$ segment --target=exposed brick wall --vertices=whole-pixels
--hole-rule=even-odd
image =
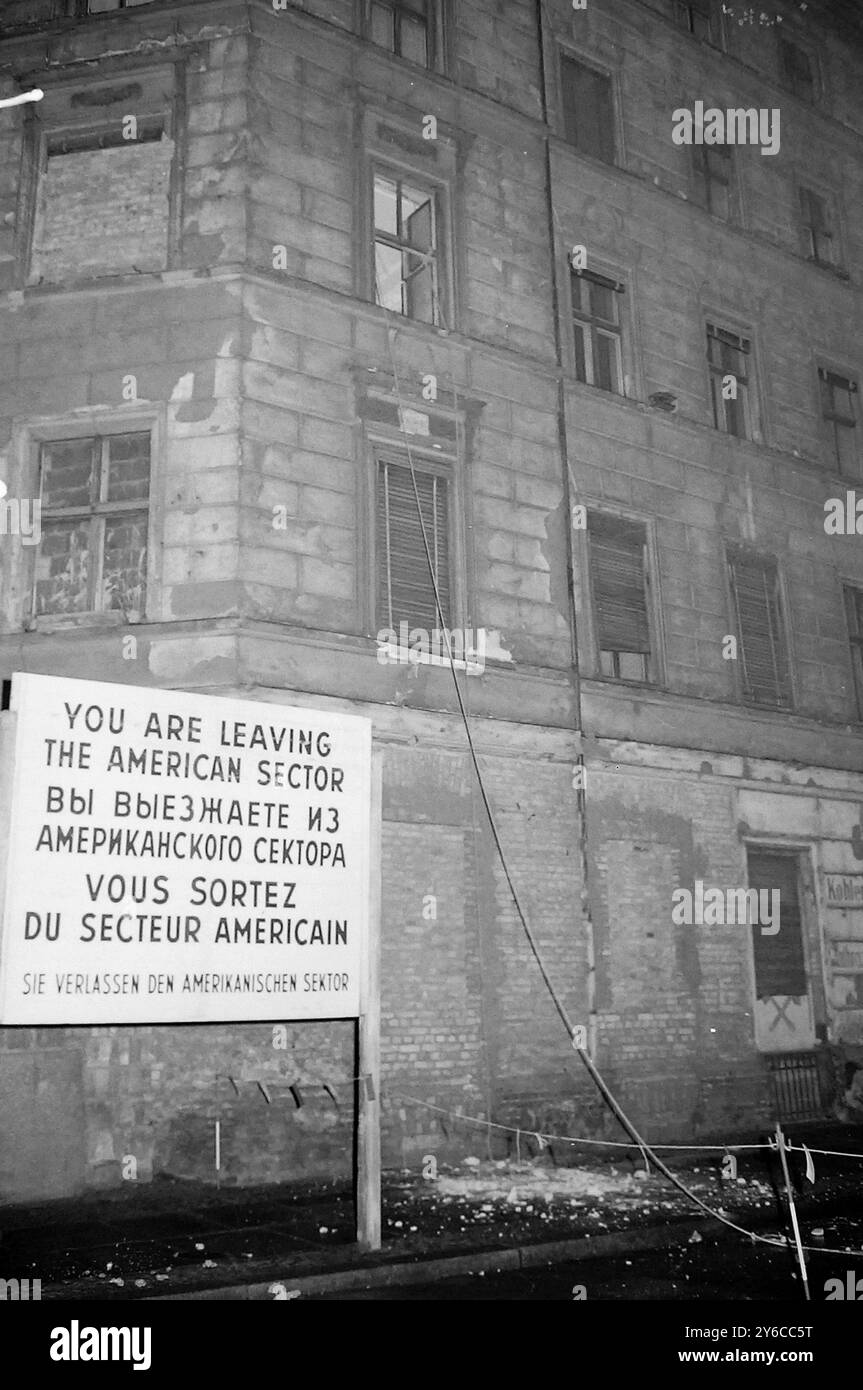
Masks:
[[[167,264],[170,171],[175,143],[165,138],[122,147],[79,151],[49,156],[41,184],[33,257],[33,275],[37,280],[55,281],[73,277],[131,270],[162,270]]]

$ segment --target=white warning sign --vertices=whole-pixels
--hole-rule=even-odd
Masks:
[[[0,935],[0,1025],[196,1022],[350,1017],[359,1015],[361,971],[367,940],[369,888],[371,723],[353,715],[130,686],[20,674],[13,679],[14,765],[5,782],[11,796],[4,910]]]

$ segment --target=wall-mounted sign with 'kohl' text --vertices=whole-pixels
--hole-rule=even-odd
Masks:
[[[827,906],[837,908],[858,908],[863,907],[863,874],[846,874],[834,872],[825,872],[825,897]]]
[[[352,1017],[360,1013],[360,971],[365,958],[369,892],[371,724],[363,718],[261,702],[22,674],[13,679],[14,749],[6,741],[9,841],[0,947],[0,1025],[194,1022]]]

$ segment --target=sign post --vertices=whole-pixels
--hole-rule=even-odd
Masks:
[[[381,863],[382,807],[382,755],[379,749],[373,754],[371,794],[371,861],[369,924],[366,958],[359,1024],[357,1140],[357,1238],[360,1245],[370,1250],[381,1249],[380,1055],[380,961],[381,877],[378,867]]]

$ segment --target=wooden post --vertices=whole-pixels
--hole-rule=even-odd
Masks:
[[[777,1122],[776,1131],[776,1138],[787,1194],[799,1265],[801,1271],[804,1293],[806,1301],[811,1301],[806,1263],[801,1239],[792,1187],[786,1157],[785,1139],[781,1126]]]
[[[378,1250],[381,1245],[380,1053],[380,966],[382,813],[382,752],[373,748],[370,808],[369,918],[366,958],[361,991],[358,1037],[357,1130],[357,1242],[363,1249]]]

